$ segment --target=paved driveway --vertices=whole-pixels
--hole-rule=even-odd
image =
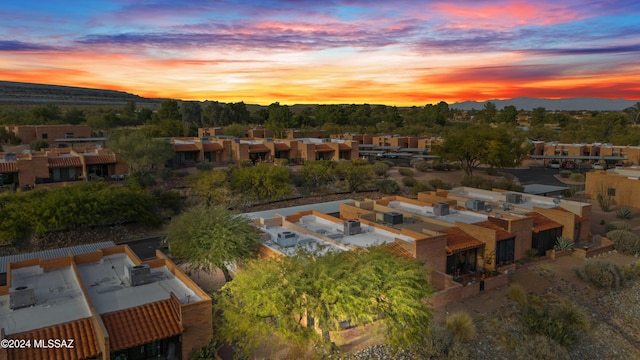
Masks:
[[[547,168],[540,166],[533,166],[528,168],[506,169],[500,169],[499,172],[508,173],[514,175],[520,181],[521,185],[539,184],[555,186],[568,186],[557,179],[553,176],[558,174],[560,170],[556,169]]]

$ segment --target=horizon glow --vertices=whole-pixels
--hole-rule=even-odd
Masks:
[[[520,97],[560,98],[591,97],[640,99],[640,2],[628,0],[600,1],[503,1],[489,0],[433,1],[329,0],[325,1],[293,0],[240,1],[236,0],[190,0],[186,1],[146,0],[46,1],[24,0],[0,4],[0,80],[98,88],[123,91],[142,96],[204,101],[209,100],[266,105],[275,102],[289,105],[307,103],[325,104],[362,103],[409,106],[440,102],[479,101]]]

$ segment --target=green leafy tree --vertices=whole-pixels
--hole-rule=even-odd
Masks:
[[[186,178],[186,182],[189,186],[191,193],[196,196],[200,197],[205,200],[207,205],[212,205],[216,204],[229,205],[230,192],[227,186],[227,173],[224,171],[219,170],[215,171],[202,171],[190,176]]]
[[[233,136],[238,138],[242,138],[246,137],[246,126],[241,124],[235,123],[236,124],[231,124],[225,127],[224,130],[224,134],[228,136]]]
[[[530,124],[535,127],[535,126],[539,126],[545,124],[546,110],[544,107],[537,107],[532,110]]]
[[[67,124],[76,125],[86,122],[86,116],[84,112],[84,111],[77,109],[73,109],[73,108],[66,111],[63,118],[63,122]]]
[[[434,153],[445,160],[454,161],[458,161],[468,177],[472,176],[473,169],[477,167],[481,164],[485,164],[494,167],[512,167],[518,165],[526,154],[526,147],[523,147],[523,137],[502,127],[494,128],[477,125],[457,130],[449,134],[442,145],[434,147]]]
[[[122,131],[112,133],[108,139],[107,146],[115,152],[118,156],[126,162],[134,173],[142,174],[153,168],[161,168],[169,159],[173,157],[173,150],[170,144],[161,140],[146,137],[144,133],[140,131]]]
[[[495,121],[496,120],[497,110],[496,104],[490,101],[485,103],[483,109],[480,113],[480,119],[485,123],[491,123]]]
[[[220,206],[209,207],[205,206],[197,206],[173,219],[168,228],[167,236],[172,256],[185,263],[191,270],[202,270],[210,274],[218,269],[222,271],[227,282],[232,280],[228,266],[234,263],[240,263],[256,255],[260,242],[257,229],[253,226],[250,219]]]
[[[500,123],[516,124],[518,112],[515,106],[509,105],[510,106],[505,106],[502,111],[500,111],[497,117],[497,121]]]
[[[355,192],[360,189],[372,179],[373,175],[373,167],[367,161],[342,161],[337,164],[336,169],[337,174],[344,180],[350,192]]]
[[[397,348],[410,348],[423,346],[430,327],[431,311],[424,301],[432,294],[424,267],[417,261],[396,253],[384,246],[347,252],[330,252],[324,255],[300,253],[295,256],[256,260],[248,263],[236,276],[234,281],[226,284],[216,299],[215,312],[220,315],[218,336],[224,341],[236,344],[243,354],[249,356],[262,343],[279,341],[289,344],[329,344],[329,331],[340,329],[341,322],[359,325],[376,321],[383,322],[383,332],[387,342]],[[307,316],[312,318],[320,334],[302,325]]]
[[[36,151],[38,151],[42,149],[43,148],[48,148],[49,146],[49,144],[44,140],[35,140],[30,143],[30,149]]]
[[[283,138],[285,131],[289,128],[293,127],[293,114],[289,108],[289,107],[285,105],[281,105],[277,102],[272,104],[268,108],[268,119],[265,124],[266,128],[272,131],[273,135],[278,138]]]
[[[318,161],[311,161],[305,162],[303,166],[295,175],[301,179],[302,186],[308,189],[317,191],[325,188],[335,180],[335,162],[327,160],[320,160]]]
[[[263,164],[246,167],[235,167],[231,172],[229,187],[234,194],[247,196],[254,200],[259,201],[271,200],[281,198],[289,194],[290,190],[289,186],[290,178],[287,168],[278,166],[270,166]]]

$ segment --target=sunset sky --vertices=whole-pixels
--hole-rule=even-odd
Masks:
[[[313,103],[363,103],[407,106],[448,101],[501,99],[525,96],[553,98],[577,97],[640,98],[640,0],[555,0],[531,1],[459,0],[455,1],[297,0],[242,1],[236,0],[63,0],[5,0],[0,6],[0,80],[54,84],[120,90],[147,97],[167,97],[186,100],[212,100],[266,105],[278,101],[282,104]]]

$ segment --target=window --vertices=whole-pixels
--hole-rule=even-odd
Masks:
[[[65,138],[73,138],[74,134],[73,136],[73,132],[68,132],[66,133],[65,134]]]
[[[42,139],[47,139],[48,138],[48,134],[46,133],[42,133],[44,134],[41,134]]]
[[[616,189],[614,188],[608,188],[607,191],[607,195],[610,196],[616,196]]]

